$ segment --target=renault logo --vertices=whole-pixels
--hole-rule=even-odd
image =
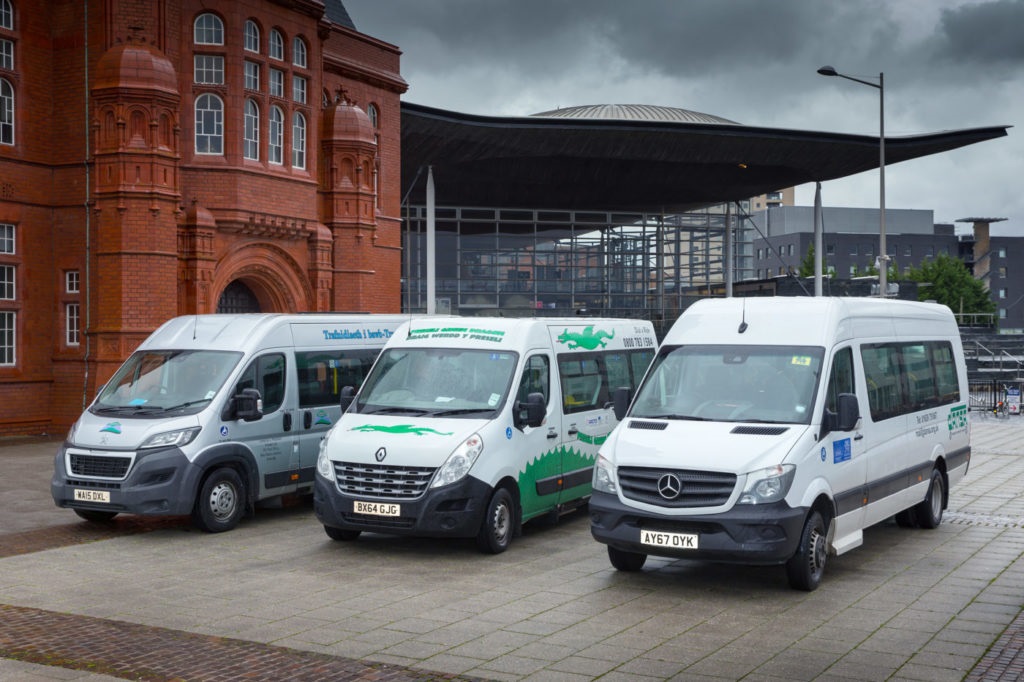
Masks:
[[[385,447],[380,447],[375,454],[375,458],[377,462],[382,462],[385,458],[387,454]]]
[[[679,478],[676,474],[668,473],[659,478],[657,485],[658,492],[664,498],[670,500],[677,498],[682,490],[682,485]]]

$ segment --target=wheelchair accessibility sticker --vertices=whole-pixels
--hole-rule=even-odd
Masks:
[[[833,463],[838,463],[850,460],[851,458],[851,440],[848,438],[833,442]]]

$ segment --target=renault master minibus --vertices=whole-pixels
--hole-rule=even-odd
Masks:
[[[625,571],[641,570],[648,555],[686,559],[785,565],[791,586],[812,591],[820,582],[828,556],[841,554],[860,545],[867,527],[893,517],[902,526],[937,527],[947,505],[949,488],[965,476],[970,458],[967,378],[960,337],[952,312],[942,305],[878,299],[769,297],[701,300],[686,310],[668,332],[643,383],[626,413],[625,397],[616,402],[625,421],[602,446],[596,462],[590,511],[592,537],[606,545],[612,566]]]
[[[191,515],[198,527],[210,532],[230,530],[258,502],[288,494],[311,493],[319,441],[340,416],[340,387],[360,384],[385,342],[408,316],[331,314],[186,315],[172,319],[153,332],[112,376],[71,429],[55,460],[51,491],[55,503],[90,521],[106,521],[121,513],[149,515]]]
[[[525,521],[543,516],[553,518],[584,503],[590,494],[594,456],[617,423],[610,403],[613,389],[636,387],[653,356],[656,342],[652,324],[642,320],[567,318],[427,318],[404,324],[389,341],[354,400],[321,444],[313,507],[329,538],[354,541],[362,532],[425,536],[474,538],[482,552],[502,553]]]

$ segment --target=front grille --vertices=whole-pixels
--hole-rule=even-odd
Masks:
[[[671,508],[696,508],[721,506],[726,503],[732,494],[736,484],[735,474],[703,471],[634,467],[620,467],[617,472],[623,495],[627,498],[636,501]],[[678,478],[681,488],[679,495],[668,500],[659,493],[659,481],[667,474],[673,474]]]
[[[73,487],[90,488],[90,489],[121,490],[121,483],[90,480],[78,480],[68,478],[70,479],[66,479],[66,484]]]
[[[69,457],[70,472],[74,475],[80,476],[122,479],[126,476],[132,461],[132,457],[86,455],[71,453]]]
[[[334,464],[338,488],[343,493],[356,496],[365,496],[386,499],[408,500],[420,497],[425,491],[435,469],[430,467],[407,467],[388,465],[340,462]]]

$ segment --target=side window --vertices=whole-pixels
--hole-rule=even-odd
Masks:
[[[604,356],[605,366],[607,373],[609,391],[613,391],[618,388],[623,387],[633,388],[635,384],[630,375],[630,370],[629,359],[625,352],[620,353],[610,353]]]
[[[933,362],[936,370],[936,376],[939,404],[946,404],[959,401],[960,397],[958,378],[951,345],[947,342],[931,344]]]
[[[607,391],[603,381],[600,363],[597,354],[575,354],[559,356],[558,360],[563,400],[563,413],[570,414],[590,410],[603,405],[607,400]]]
[[[284,394],[286,370],[286,363],[284,355],[275,353],[261,356],[257,358],[245,369],[235,388],[235,394],[246,388],[256,388],[260,392],[263,402],[263,414],[269,414],[277,410],[282,405]]]
[[[833,359],[826,396],[826,408],[832,412],[837,412],[838,395],[842,393],[855,393],[854,373],[852,351],[847,347],[838,351]]]
[[[903,401],[900,380],[899,353],[895,346],[886,345],[863,346],[861,352],[868,393],[868,398],[872,420],[877,422],[901,414]]]
[[[296,357],[299,400],[299,408],[338,404],[340,399],[340,389],[346,386],[352,386],[358,390],[370,369],[377,354],[375,349],[297,352]]]
[[[643,378],[655,355],[655,351],[653,348],[649,350],[644,350],[632,351],[629,356],[633,379],[632,388],[636,389]]]
[[[516,400],[525,401],[530,393],[541,393],[544,397],[544,404],[548,405],[550,394],[550,368],[549,357],[542,355],[533,355],[526,361]]]
[[[910,410],[922,409],[938,405],[935,391],[936,385],[927,349],[924,343],[902,345],[902,360],[904,369],[907,374],[907,385]]]

